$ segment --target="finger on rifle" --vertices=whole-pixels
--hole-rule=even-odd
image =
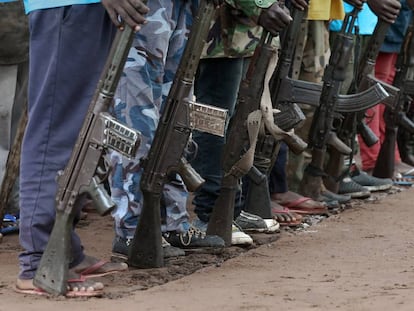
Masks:
[[[124,22],[136,31],[140,30],[140,25],[144,24],[147,22],[144,16],[139,13],[132,7],[128,9],[120,8],[118,10],[118,14]]]
[[[124,23],[128,24],[134,31],[138,31],[140,29],[140,25],[146,23],[146,19],[143,15],[149,12],[149,8],[140,0],[102,0],[102,3],[115,26],[122,29]]]
[[[149,12],[149,8],[140,0],[130,0],[131,5],[133,9],[143,15],[147,14]],[[130,13],[133,14],[133,12]]]
[[[400,8],[394,7],[390,7],[389,9],[384,12],[383,13],[381,17],[384,20],[389,23],[394,23],[398,16]]]
[[[122,27],[121,26],[121,23],[119,19],[118,20],[118,15],[114,9],[110,8],[106,8],[106,10],[113,24],[118,28]]]
[[[294,6],[298,9],[302,11],[306,9],[308,6],[308,4],[306,0],[293,0],[291,1],[293,5]]]

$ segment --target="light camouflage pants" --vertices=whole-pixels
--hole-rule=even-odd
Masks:
[[[189,28],[192,22],[193,11],[197,8],[191,1],[173,0],[155,0],[147,2],[150,10],[147,18],[148,22],[136,35],[125,66],[124,73],[120,81],[115,98],[114,114],[121,121],[138,130],[142,133],[142,142],[135,160],[128,160],[115,152],[111,153],[111,161],[112,171],[110,181],[112,199],[118,205],[113,214],[116,234],[124,238],[131,238],[134,234],[143,203],[140,188],[140,182],[142,171],[139,160],[147,155],[152,142],[159,119],[162,106],[172,84],[188,36]],[[161,201],[162,231],[186,231],[188,227],[188,216],[186,208],[186,203],[188,194],[182,180],[178,177],[165,185]]]
[[[328,64],[330,55],[329,34],[326,21],[316,20],[303,20],[293,63],[292,74],[292,78],[312,82],[322,82],[323,75],[325,66]],[[293,191],[298,191],[300,183],[303,177],[303,171],[308,161],[303,154],[296,155],[290,151],[287,170],[289,189]],[[295,133],[307,142],[308,136],[314,113],[314,108],[308,105],[302,104],[300,106],[306,116],[306,120],[304,124],[301,128],[295,129]]]

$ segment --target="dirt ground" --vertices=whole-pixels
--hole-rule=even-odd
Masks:
[[[313,225],[297,230],[284,230],[274,235],[255,235],[256,245],[248,249],[232,247],[217,255],[194,254],[168,262],[164,268],[148,270],[131,269],[127,272],[101,278],[106,286],[103,298],[77,299],[32,297],[14,293],[12,288],[17,272],[17,256],[19,249],[17,235],[6,235],[0,245],[0,311],[12,310],[39,311],[60,310],[141,310],[331,310],[414,310],[414,212],[414,192],[412,188],[376,194],[371,200],[353,202],[338,213],[323,219],[314,218],[309,220]],[[78,230],[81,235],[88,253],[103,258],[109,258],[113,234],[111,218],[89,214]]]

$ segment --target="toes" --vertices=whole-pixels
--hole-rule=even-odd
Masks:
[[[67,287],[68,292],[69,291],[78,292],[92,292],[101,290],[105,287],[104,286],[101,282],[95,282],[85,281],[81,283],[79,282],[70,282]]]

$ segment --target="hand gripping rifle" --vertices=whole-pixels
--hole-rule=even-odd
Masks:
[[[410,133],[414,133],[414,122],[409,119],[405,112],[406,107],[414,95],[414,80],[408,80],[408,70],[414,66],[414,42],[413,38],[414,30],[414,24],[412,19],[408,28],[399,54],[396,63],[396,74],[392,85],[400,90],[396,99],[396,105],[392,108],[387,105],[384,112],[385,130],[385,138],[381,145],[380,151],[377,158],[375,167],[373,171],[373,176],[384,178],[392,178],[394,174],[395,160],[395,151],[398,127]]]
[[[143,204],[139,222],[129,249],[128,263],[132,266],[142,268],[151,268],[164,266],[161,241],[160,200],[163,187],[167,180],[169,174],[178,173],[183,178],[185,185],[189,186],[188,176],[195,175],[195,171],[189,173],[183,173],[183,167],[190,168],[182,156],[189,139],[192,128],[214,134],[223,136],[226,115],[227,111],[214,107],[195,103],[190,100],[190,96],[194,78],[215,10],[214,4],[208,0],[201,0],[198,12],[191,29],[189,38],[171,88],[165,103],[165,108],[163,112],[147,157],[142,160],[143,172],[140,184],[143,195]],[[199,184],[192,188],[197,188]]]
[[[382,102],[391,107],[395,105],[396,98],[398,95],[399,90],[391,85],[377,79],[374,75],[376,60],[380,49],[390,25],[382,20],[379,20],[363,54],[359,62],[356,74],[350,88],[350,92],[362,92],[372,85],[380,85],[389,95]],[[371,146],[377,142],[378,138],[364,122],[366,108],[362,110],[346,113],[343,119],[337,128],[337,134],[340,139],[345,142],[354,149],[355,147],[355,137],[358,132],[361,137],[368,146]],[[339,186],[339,182],[343,176],[344,155],[333,148],[329,148],[329,153],[330,157],[326,167],[327,176],[325,176],[324,181],[325,186],[331,191],[337,193]]]
[[[356,8],[345,16],[342,28],[335,39],[334,47],[327,66],[324,71],[322,92],[320,98],[320,103],[315,112],[312,122],[309,134],[309,142],[312,149],[312,159],[305,169],[304,176],[300,185],[300,192],[304,195],[312,197],[318,197],[321,189],[322,177],[324,174],[324,161],[327,145],[331,145],[343,154],[350,154],[352,150],[339,139],[333,131],[333,122],[337,104],[337,98],[342,83],[346,77],[346,69],[353,51],[353,45],[354,45],[352,33],[354,27],[354,23],[357,17],[358,10]]]
[[[83,193],[88,193],[94,201],[95,207],[102,216],[108,214],[115,206],[106,192],[102,184],[102,177],[107,175],[108,171],[103,160],[103,156],[108,148],[118,151],[123,155],[130,158],[134,157],[140,142],[140,133],[120,123],[107,113],[113,102],[114,94],[124,67],[125,62],[133,39],[133,30],[126,26],[124,31],[119,31],[114,39],[109,55],[92,101],[89,106],[88,111],[69,161],[63,172],[59,173],[57,181],[58,185],[56,200],[56,219],[46,248],[41,259],[34,281],[34,285],[52,294],[65,294],[67,290],[68,267],[71,260],[71,235],[75,215],[80,212],[77,202],[78,196]]]
[[[215,203],[212,214],[209,220],[207,234],[212,234],[220,236],[224,239],[226,246],[231,246],[232,223],[234,215],[234,210],[235,196],[239,186],[239,179],[249,171],[253,164],[253,160],[259,128],[261,123],[262,115],[260,108],[261,99],[264,87],[265,75],[271,59],[277,50],[271,44],[273,36],[264,29],[262,35],[251,60],[249,66],[246,76],[242,81],[240,85],[235,113],[230,122],[227,141],[224,147],[223,156],[223,169],[224,173],[221,183],[220,194]]]

